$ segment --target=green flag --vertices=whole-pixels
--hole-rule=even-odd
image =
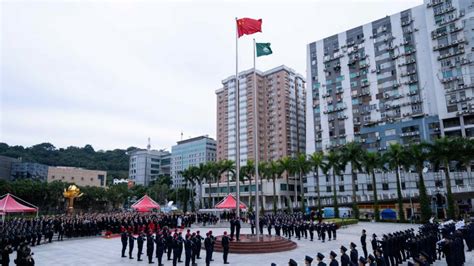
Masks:
[[[272,51],[270,47],[270,43],[256,43],[256,51],[257,57],[268,55],[272,54]]]

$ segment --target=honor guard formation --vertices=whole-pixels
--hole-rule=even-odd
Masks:
[[[313,265],[313,260],[317,260],[314,265],[321,266],[339,266],[352,266],[357,265],[382,266],[409,265],[424,266],[431,265],[436,261],[440,261],[449,266],[460,266],[465,264],[465,244],[468,252],[472,251],[474,244],[474,223],[465,224],[464,221],[455,222],[451,220],[441,224],[432,221],[418,228],[418,232],[412,229],[384,234],[380,237],[372,233],[372,238],[368,240],[366,230],[362,230],[360,241],[361,251],[359,254],[358,245],[352,242],[349,245],[349,249],[344,246],[340,246],[339,255],[334,251],[331,251],[326,261],[324,255],[318,252],[314,259],[310,256],[304,256],[304,265]],[[294,266],[299,265],[294,259],[290,259],[287,265]],[[367,253],[367,241],[371,244],[372,254]]]

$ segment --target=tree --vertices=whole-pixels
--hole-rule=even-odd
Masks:
[[[301,191],[300,190],[301,204],[301,210],[304,214],[305,210],[304,186],[303,177],[303,176],[307,176],[306,175],[310,170],[310,164],[309,164],[305,154],[300,154],[294,159],[295,169],[299,176],[300,187]]]
[[[268,165],[268,169],[269,173],[268,177],[271,178],[273,185],[273,211],[276,216],[277,211],[277,207],[276,190],[276,179],[280,178],[282,174],[284,171],[283,167],[280,165],[278,161],[271,161]]]
[[[253,176],[255,173],[255,168],[254,161],[252,160],[247,160],[247,161],[246,165],[242,167],[240,172],[249,182],[249,212],[252,212],[253,210],[253,203],[252,198],[253,194],[252,183]]]
[[[467,172],[468,180],[469,185],[471,185],[472,180],[471,179],[471,166],[474,159],[474,139],[459,138],[455,138],[454,143],[456,148],[455,149],[459,151],[456,154],[457,159],[461,165],[461,166],[465,168]]]
[[[384,155],[384,159],[388,164],[388,165],[391,170],[396,172],[397,194],[398,198],[398,202],[399,218],[401,222],[405,222],[405,216],[403,208],[403,200],[401,191],[400,180],[400,167],[404,162],[404,155],[402,147],[400,144],[396,143],[397,144],[390,144],[388,151]]]
[[[342,150],[343,160],[351,164],[351,174],[352,196],[352,210],[353,208],[355,218],[358,219],[359,217],[359,211],[357,203],[356,188],[357,173],[360,171],[362,166],[361,163],[363,156],[363,151],[359,143],[353,142],[349,142],[344,146]],[[345,171],[345,169],[342,170]]]
[[[447,213],[448,219],[454,219],[455,215],[455,211],[454,200],[452,193],[450,173],[450,167],[449,165],[455,156],[453,146],[453,140],[446,137],[435,139],[434,143],[430,144],[429,147],[430,151],[429,158],[432,163],[439,165],[443,167],[445,171],[445,179],[447,194]]]
[[[419,185],[418,184],[419,192],[419,197],[421,213],[421,222],[426,223],[431,217],[431,213],[430,200],[428,197],[424,180],[423,171],[425,162],[426,162],[429,156],[429,150],[427,149],[428,145],[424,143],[419,144],[413,144],[409,146],[405,149],[406,163],[408,167],[414,166],[415,170],[418,175]]]
[[[339,212],[337,194],[336,175],[339,175],[340,169],[340,163],[341,157],[339,153],[339,152],[332,150],[327,155],[327,164],[331,169],[332,167],[333,187],[333,193],[334,209],[335,217],[339,219]]]
[[[374,199],[374,216],[376,221],[380,221],[380,210],[378,202],[377,187],[377,185],[375,173],[376,170],[382,168],[383,166],[382,156],[378,153],[374,152],[366,152],[363,158],[362,163],[363,166],[367,174],[370,174],[372,178],[373,195]]]
[[[324,156],[323,152],[315,152],[309,156],[309,162],[312,168],[315,180],[316,180],[316,185],[318,201],[318,211],[320,212],[322,211],[320,195],[319,169],[323,169],[322,168],[325,164],[324,160]]]
[[[293,174],[295,169],[294,168],[293,160],[290,157],[286,156],[279,160],[280,165],[281,165],[285,172],[286,184],[286,189],[289,193],[290,190],[289,187],[289,176]],[[290,212],[291,209],[292,211],[292,205],[291,196],[288,196],[287,199],[288,212]],[[295,202],[296,200],[296,194],[295,196]]]
[[[235,165],[234,161],[230,160],[223,160],[220,162],[221,166],[221,174],[227,172],[227,194],[231,193],[230,192],[230,176],[231,172],[235,177]]]
[[[264,196],[263,193],[263,179],[268,179],[270,174],[268,163],[269,162],[261,161],[259,163],[260,189],[259,193],[261,198],[260,202],[261,208],[260,206],[260,211],[262,215],[265,213],[265,207],[263,201]]]

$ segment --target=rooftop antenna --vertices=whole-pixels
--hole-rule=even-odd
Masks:
[[[147,150],[150,151],[151,147],[151,141],[150,137],[148,137],[148,141]]]
[[[181,142],[183,139],[183,132],[181,132]]]

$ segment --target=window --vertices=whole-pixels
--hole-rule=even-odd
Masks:
[[[345,191],[344,186],[345,185],[340,185],[339,188],[339,192],[344,192]]]
[[[327,186],[326,188],[326,192],[331,192],[332,191],[332,187],[331,186]]]
[[[385,130],[385,136],[391,136],[396,135],[396,129],[388,129],[390,130]]]
[[[373,188],[372,184],[367,184],[367,190],[369,191],[373,191]]]
[[[55,176],[53,174],[52,179],[55,179]]]
[[[72,175],[71,180],[74,180],[74,177]]]
[[[385,190],[389,190],[389,184],[387,183],[382,183],[382,189]]]

